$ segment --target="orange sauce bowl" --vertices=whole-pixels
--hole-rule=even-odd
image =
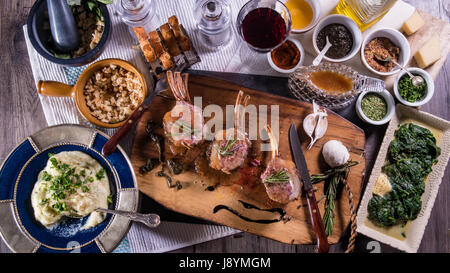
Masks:
[[[92,115],[91,111],[87,105],[84,93],[84,89],[87,82],[97,71],[112,64],[123,68],[135,74],[139,79],[142,86],[141,95],[142,93],[141,100],[137,103],[140,105],[147,95],[147,88],[146,81],[143,74],[133,65],[126,61],[118,59],[105,59],[100,61],[93,63],[86,68],[82,73],[74,86],[65,84],[60,82],[50,81],[39,81],[37,85],[38,93],[46,96],[63,97],[73,97],[77,108],[80,114],[89,122],[97,126],[105,128],[116,128],[122,126],[126,120],[115,123],[106,123],[101,121]]]

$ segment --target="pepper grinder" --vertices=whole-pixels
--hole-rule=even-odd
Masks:
[[[135,27],[143,27],[147,33],[156,29],[161,25],[160,19],[158,15],[155,10],[155,0],[115,0],[115,8],[116,12],[120,15],[123,22],[129,26],[131,32],[134,36],[132,28]]]
[[[227,45],[232,39],[231,18],[230,5],[228,0],[197,0],[195,5],[194,14],[197,21],[197,26],[201,43],[207,47],[214,49],[219,49]]]

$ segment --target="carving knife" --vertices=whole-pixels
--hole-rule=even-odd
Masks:
[[[318,253],[327,253],[329,250],[329,246],[326,235],[322,220],[313,189],[305,158],[302,149],[301,145],[296,128],[295,124],[293,122],[289,130],[289,137],[291,150],[293,155],[295,164],[301,176],[303,184],[303,188],[307,199],[311,222],[316,235],[317,241]]]

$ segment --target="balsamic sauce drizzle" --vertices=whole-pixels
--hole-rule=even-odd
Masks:
[[[272,212],[281,214],[279,215],[281,216],[277,219],[251,219],[240,214],[240,213],[229,207],[224,205],[217,205],[213,210],[214,214],[223,209],[227,210],[234,214],[243,220],[256,223],[265,224],[275,223],[281,221],[286,214],[286,213],[283,209],[279,208],[265,209],[261,209],[257,207],[256,206],[245,202],[241,200],[237,200],[243,205],[244,208],[249,209],[256,209],[262,211]]]

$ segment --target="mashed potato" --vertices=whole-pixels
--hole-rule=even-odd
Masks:
[[[105,218],[105,214],[93,211],[97,208],[107,208],[109,202],[111,202],[111,195],[108,178],[106,172],[98,162],[87,154],[77,151],[56,153],[55,155],[49,154],[49,159],[45,168],[39,173],[37,181],[32,191],[31,200],[35,216],[38,221],[48,228],[52,225],[60,221],[63,217],[83,217],[91,214],[82,229],[87,229],[95,226],[102,222]]]

